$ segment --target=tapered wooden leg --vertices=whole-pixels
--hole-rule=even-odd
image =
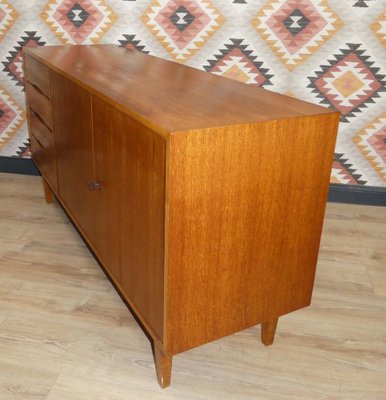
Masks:
[[[172,365],[172,356],[165,356],[158,347],[154,343],[153,347],[153,351],[154,357],[157,376],[158,381],[161,388],[165,388],[170,385]]]
[[[43,184],[45,199],[47,204],[49,204],[53,202],[53,200],[54,196],[52,191],[47,182],[43,177],[42,180]]]
[[[275,334],[278,321],[278,317],[276,319],[262,323],[261,332],[261,339],[264,345],[268,346],[273,344]]]

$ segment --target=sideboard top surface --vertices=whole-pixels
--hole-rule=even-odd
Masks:
[[[223,126],[258,122],[311,115],[330,113],[334,111],[296,99],[222,77],[179,64],[114,45],[92,45],[90,46],[48,46],[36,48],[25,48],[25,52],[36,58],[54,70],[63,74],[156,131],[165,137],[171,132],[176,132]]]

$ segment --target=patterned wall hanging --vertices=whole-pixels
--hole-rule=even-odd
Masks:
[[[294,96],[313,103],[338,109],[342,114],[334,163],[331,178],[332,182],[354,185],[386,186],[386,0],[114,0],[0,0],[0,156],[17,157],[30,157],[25,111],[21,49],[25,46],[112,43],[189,65],[196,68],[270,90]]]

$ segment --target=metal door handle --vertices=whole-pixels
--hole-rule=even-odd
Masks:
[[[92,181],[88,181],[87,184],[88,188],[90,191],[94,191],[95,189],[95,183]]]
[[[92,191],[99,191],[101,188],[101,183],[98,181],[88,181],[87,184],[89,190]]]

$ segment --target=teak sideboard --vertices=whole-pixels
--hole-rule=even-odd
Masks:
[[[32,157],[42,175],[47,203],[51,202],[54,195],[67,212],[117,288],[152,338],[157,377],[162,388],[170,384],[172,357],[181,352],[258,324],[262,325],[262,340],[265,345],[272,344],[279,317],[310,304],[339,117],[339,113],[292,98],[113,45],[57,46],[24,50],[25,83]]]

